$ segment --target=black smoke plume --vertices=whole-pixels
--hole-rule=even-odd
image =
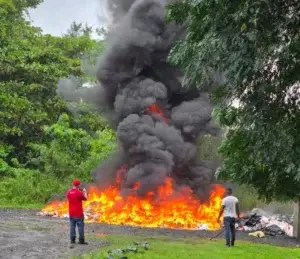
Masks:
[[[119,170],[123,165],[122,176],[123,182],[122,191],[125,195],[132,190],[136,182],[140,183],[137,193],[143,195],[150,190],[155,191],[158,186],[164,182],[167,176],[173,177],[177,187],[188,185],[201,198],[206,198],[214,180],[214,166],[208,162],[199,160],[196,153],[196,139],[201,133],[210,134],[216,134],[217,130],[211,124],[211,117],[212,107],[207,93],[201,92],[195,87],[182,87],[183,72],[167,63],[167,58],[173,43],[184,36],[184,28],[178,25],[165,23],[165,7],[166,1],[152,0],[110,0],[108,6],[116,23],[112,32],[109,36],[105,53],[100,57],[96,73],[101,85],[97,86],[86,99],[92,98],[99,106],[103,107],[117,133],[120,149],[109,160],[102,164],[92,173],[95,181],[99,186],[104,187],[115,182]],[[154,104],[162,111],[164,115],[151,111]]]

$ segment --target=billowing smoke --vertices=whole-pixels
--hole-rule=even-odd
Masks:
[[[134,2],[136,0],[126,0],[122,1],[118,0],[108,0],[107,3],[108,10],[111,12],[112,18],[113,18],[115,22],[126,15],[131,6]]]
[[[87,94],[86,99],[92,98],[98,105],[105,108],[106,113],[117,132],[120,149],[107,161],[99,166],[93,173],[93,178],[98,185],[103,187],[114,182],[117,176],[122,178],[122,192],[125,194],[134,190],[140,195],[144,195],[148,191],[155,191],[159,185],[165,181],[166,176],[173,177],[177,187],[189,185],[200,198],[206,198],[214,179],[214,168],[209,162],[198,160],[196,152],[196,139],[201,133],[210,134],[216,134],[217,130],[211,124],[211,117],[212,107],[207,93],[199,92],[196,87],[182,87],[182,80],[184,76],[181,71],[167,63],[167,57],[174,41],[184,36],[184,29],[176,24],[165,24],[165,1],[153,0],[109,0],[109,7],[117,24],[108,39],[105,52],[99,60],[97,68],[97,76],[101,84]],[[139,187],[135,187],[138,181]]]

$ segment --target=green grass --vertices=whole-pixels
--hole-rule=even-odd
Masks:
[[[111,249],[124,248],[131,245],[132,247],[134,241],[148,241],[150,246],[150,250],[144,250],[140,248],[140,252],[135,254],[131,252],[127,254],[128,259],[180,259],[184,258],[193,259],[201,258],[214,259],[291,259],[296,259],[300,258],[300,249],[276,247],[268,245],[250,243],[248,242],[238,242],[236,247],[232,248],[228,248],[224,246],[224,242],[221,240],[215,241],[211,241],[208,239],[198,239],[192,238],[171,240],[173,239],[165,237],[138,237],[128,236],[109,235],[96,239],[108,242],[112,245],[95,252],[87,254],[81,257],[83,259],[91,259],[106,258],[107,251]],[[93,237],[89,237],[90,240]]]
[[[0,208],[5,209],[5,208],[24,209],[42,209],[45,205],[41,203],[29,204],[15,204],[11,203],[3,202],[0,201]]]

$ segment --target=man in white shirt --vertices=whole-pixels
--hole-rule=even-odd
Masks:
[[[225,198],[223,198],[222,202],[222,206],[221,210],[219,214],[218,220],[220,223],[220,219],[223,213],[224,220],[225,232],[226,246],[231,247],[229,246],[234,246],[235,240],[235,225],[236,219],[240,218],[239,217],[239,213],[238,200],[235,196],[232,195],[232,190],[233,189],[230,188],[226,189]]]

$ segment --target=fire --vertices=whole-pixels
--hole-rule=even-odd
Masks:
[[[103,190],[99,190],[95,185],[88,188],[88,200],[84,202],[84,209],[87,222],[94,222],[120,225],[124,224],[127,225],[149,227],[160,227],[190,229],[194,229],[201,225],[206,225],[208,229],[213,230],[220,228],[220,226],[216,219],[220,210],[224,189],[221,185],[215,185],[212,190],[208,201],[204,203],[200,202],[189,187],[185,187],[175,191],[173,187],[173,182],[172,178],[166,178],[164,184],[159,187],[156,193],[152,192],[148,192],[143,198],[136,195],[136,191],[139,187],[141,183],[137,182],[133,188],[132,193],[125,197],[121,196],[120,192],[124,178],[124,175],[127,169],[127,165],[123,165],[116,173],[116,180],[115,184]],[[53,201],[43,209],[40,215],[49,215],[63,217],[68,215],[68,201]],[[144,111],[147,113],[155,113],[162,117],[167,124],[169,122],[163,111],[158,104],[153,104]]]
[[[165,183],[160,186],[156,195],[152,192],[147,193],[145,197],[138,197],[133,193],[125,198],[120,195],[120,188],[117,186],[111,186],[103,190],[99,190],[95,185],[88,188],[88,200],[84,202],[85,215],[88,222],[94,222],[121,225],[127,225],[149,227],[165,227],[170,228],[193,229],[197,228],[200,224],[205,224],[209,230],[217,230],[220,226],[216,219],[221,206],[221,200],[224,193],[224,188],[219,185],[215,185],[212,191],[209,199],[206,203],[202,203],[195,197],[190,189],[186,187],[179,191],[175,192],[173,188],[173,180],[170,178],[166,178]],[[55,215],[61,217],[68,215],[68,201],[53,201],[42,210],[42,215]]]
[[[168,120],[164,113],[162,109],[158,104],[155,103],[146,108],[146,112],[149,113],[155,113],[159,115],[163,118],[166,123],[168,123]]]

